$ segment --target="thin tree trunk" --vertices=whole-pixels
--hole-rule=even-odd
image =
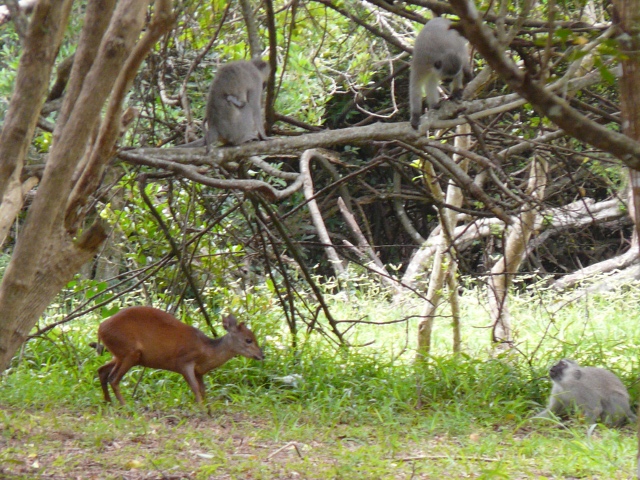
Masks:
[[[451,266],[447,274],[447,285],[449,292],[449,300],[451,309],[452,325],[452,338],[453,342],[452,347],[454,353],[456,354],[460,353],[462,348],[461,325],[460,298],[458,292],[457,269],[457,263]]]
[[[247,36],[249,43],[251,57],[255,58],[259,57],[262,51],[262,44],[257,25],[254,13],[253,4],[252,0],[239,0],[239,2],[244,20],[247,30]]]
[[[33,136],[48,85],[53,65],[67,21],[72,0],[64,1],[43,1],[39,2],[32,16],[19,65],[14,88],[0,135],[0,199],[4,200],[9,182],[15,182],[19,177],[30,142]]]
[[[433,321],[438,307],[442,299],[442,293],[446,278],[449,289],[449,297],[452,304],[452,314],[458,316],[452,321],[454,345],[454,351],[460,348],[459,313],[456,275],[457,271],[457,261],[452,249],[453,244],[452,237],[456,224],[457,212],[451,209],[440,208],[439,212],[440,232],[436,252],[434,257],[424,309],[421,315],[423,319],[418,326],[418,358],[425,358],[430,352]],[[428,185],[433,196],[437,199],[453,206],[461,206],[464,198],[461,190],[453,181],[449,182],[445,199],[444,193],[437,182],[437,177],[431,164],[425,164],[425,173]],[[469,124],[463,124],[457,127],[455,142],[456,148],[468,149],[470,128]],[[454,155],[454,161],[459,161],[459,168],[466,173],[469,162],[467,158]]]
[[[619,22],[618,26],[627,35],[618,37],[624,57],[621,61],[623,72],[620,82],[621,110],[623,121],[623,132],[628,136],[636,141],[640,140],[640,90],[637,85],[640,80],[640,33],[640,0],[618,0],[613,2],[618,13]],[[629,168],[629,182],[630,186],[629,199],[629,212],[636,226],[636,232],[640,237],[640,170]]]
[[[512,283],[513,277],[519,269],[525,257],[527,244],[534,230],[538,216],[536,204],[527,204],[517,220],[507,229],[503,256],[492,269],[488,281],[488,300],[493,323],[493,341],[509,345],[512,341],[512,328],[510,315],[508,307],[508,290]],[[528,193],[535,199],[539,201],[543,200],[546,183],[546,162],[540,159],[534,159],[531,168],[528,189]]]

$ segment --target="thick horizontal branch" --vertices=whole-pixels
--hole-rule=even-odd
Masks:
[[[407,122],[379,123],[371,125],[334,130],[325,130],[292,137],[272,138],[268,141],[252,142],[238,146],[214,148],[208,155],[202,147],[174,148],[147,148],[121,151],[118,156],[129,163],[163,169],[210,186],[227,189],[238,189],[246,191],[258,190],[272,199],[283,199],[301,187],[301,180],[296,172],[280,172],[259,157],[287,155],[298,155],[307,150],[318,148],[330,148],[341,145],[368,145],[372,142],[396,142],[400,145],[426,153],[430,147],[454,153],[449,146],[434,142],[422,134],[415,132]],[[431,111],[425,116],[421,130],[449,128],[468,121],[489,116],[520,107],[525,102],[517,93],[492,98],[461,102],[445,102],[441,109]],[[207,174],[207,168],[224,166],[228,170],[234,169],[237,162],[250,159],[254,166],[263,170],[267,174],[292,182],[286,189],[279,190],[266,182],[255,180],[213,178]],[[561,83],[567,91],[576,91],[599,81],[599,75],[589,75]],[[489,160],[473,154],[472,161],[495,173],[505,181],[499,170]],[[491,208],[496,206],[492,202],[468,181],[470,193]],[[508,217],[499,209],[493,212],[505,221]],[[559,88],[561,82],[557,82],[549,88]],[[564,134],[553,132],[553,137]]]
[[[402,140],[408,143],[415,143],[419,140],[419,136],[410,126],[407,121],[397,123],[378,123],[362,127],[354,127],[337,130],[326,130],[302,135],[295,137],[285,137],[275,138],[265,141],[247,143],[239,146],[214,148],[207,156],[204,148],[190,148],[138,149],[127,152],[143,156],[171,160],[175,162],[193,165],[222,165],[256,155],[261,156],[289,154],[300,154],[306,150],[314,148],[330,148],[337,145],[354,144],[367,144],[373,141],[387,141]]]
[[[299,154],[307,149],[318,148],[330,148],[338,145],[357,144],[368,144],[372,141],[393,141],[398,140],[422,148],[426,147],[420,142],[425,139],[423,134],[416,133],[406,121],[394,123],[376,123],[371,125],[334,130],[324,130],[292,137],[272,137],[269,141],[252,142],[238,146],[216,148],[206,155],[204,147],[148,148],[127,150],[137,155],[168,160],[178,163],[196,166],[209,165],[215,166],[224,165],[256,155],[263,156],[289,154]],[[462,102],[445,102],[440,109],[431,111],[423,117],[422,131],[429,129],[448,129],[467,122],[467,119],[477,120],[519,108],[527,102],[515,93],[501,96]],[[565,82],[556,82],[548,88],[552,90],[563,87],[566,92],[575,92],[601,81],[600,74],[596,72]]]

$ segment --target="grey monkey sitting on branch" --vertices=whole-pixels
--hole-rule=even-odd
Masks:
[[[239,145],[250,141],[267,139],[264,128],[261,100],[263,88],[270,72],[269,64],[261,59],[254,59],[250,61],[234,61],[221,66],[214,79],[209,91],[206,108],[207,131],[205,136],[207,151],[218,142],[224,145]]]

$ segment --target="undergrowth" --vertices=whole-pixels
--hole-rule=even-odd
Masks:
[[[549,292],[514,294],[511,305],[516,343],[508,352],[491,348],[482,292],[470,290],[463,297],[463,351],[455,356],[451,351],[451,333],[446,309],[435,323],[432,356],[416,362],[415,342],[420,304],[414,300],[396,304],[380,295],[354,294],[347,298],[328,295],[336,319],[363,319],[380,324],[356,323],[344,337],[352,346],[338,346],[316,333],[298,334],[295,350],[290,336],[272,312],[252,316],[251,326],[267,354],[263,363],[239,357],[206,375],[207,407],[197,406],[185,381],[178,374],[135,367],[121,382],[126,407],[104,406],[96,371],[111,355],[98,356],[87,344],[94,340],[99,318],[89,318],[54,330],[27,343],[0,379],[0,419],[4,424],[4,442],[0,460],[30,458],[32,447],[17,448],[11,439],[28,439],[26,445],[51,444],[44,431],[18,423],[48,423],[46,411],[54,417],[79,415],[97,424],[78,435],[94,457],[100,457],[105,445],[123,440],[117,425],[134,425],[138,435],[162,437],[162,449],[172,436],[166,425],[217,452],[226,460],[201,457],[197,468],[183,478],[217,478],[215,471],[245,479],[233,469],[255,473],[255,461],[232,462],[222,452],[232,448],[233,430],[270,445],[295,441],[313,448],[314,442],[331,454],[317,459],[323,466],[305,464],[302,451],[294,463],[305,478],[394,478],[389,461],[394,458],[399,478],[409,478],[413,470],[419,478],[430,478],[431,470],[404,460],[400,469],[396,458],[427,450],[438,460],[434,472],[454,467],[477,478],[529,478],[525,471],[560,478],[564,475],[606,478],[626,478],[632,467],[634,444],[632,429],[610,430],[601,426],[593,433],[578,419],[561,429],[550,422],[531,422],[526,419],[545,404],[549,392],[548,367],[560,358],[570,357],[586,365],[604,366],[616,372],[628,387],[634,400],[639,396],[636,380],[640,329],[634,315],[640,301],[639,289],[628,287],[617,292],[571,300]],[[204,437],[186,433],[195,421],[224,429],[220,435],[230,441],[213,447]],[[59,421],[48,426],[53,431],[65,430]],[[155,470],[166,472],[163,462],[161,454]],[[490,457],[480,468],[473,458]],[[276,468],[263,478],[280,478]],[[143,468],[130,465],[123,470]],[[135,454],[122,452],[126,459]]]

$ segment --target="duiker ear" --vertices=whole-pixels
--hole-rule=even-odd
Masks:
[[[223,328],[228,331],[233,328],[237,328],[237,321],[234,315],[231,314],[223,318]]]

